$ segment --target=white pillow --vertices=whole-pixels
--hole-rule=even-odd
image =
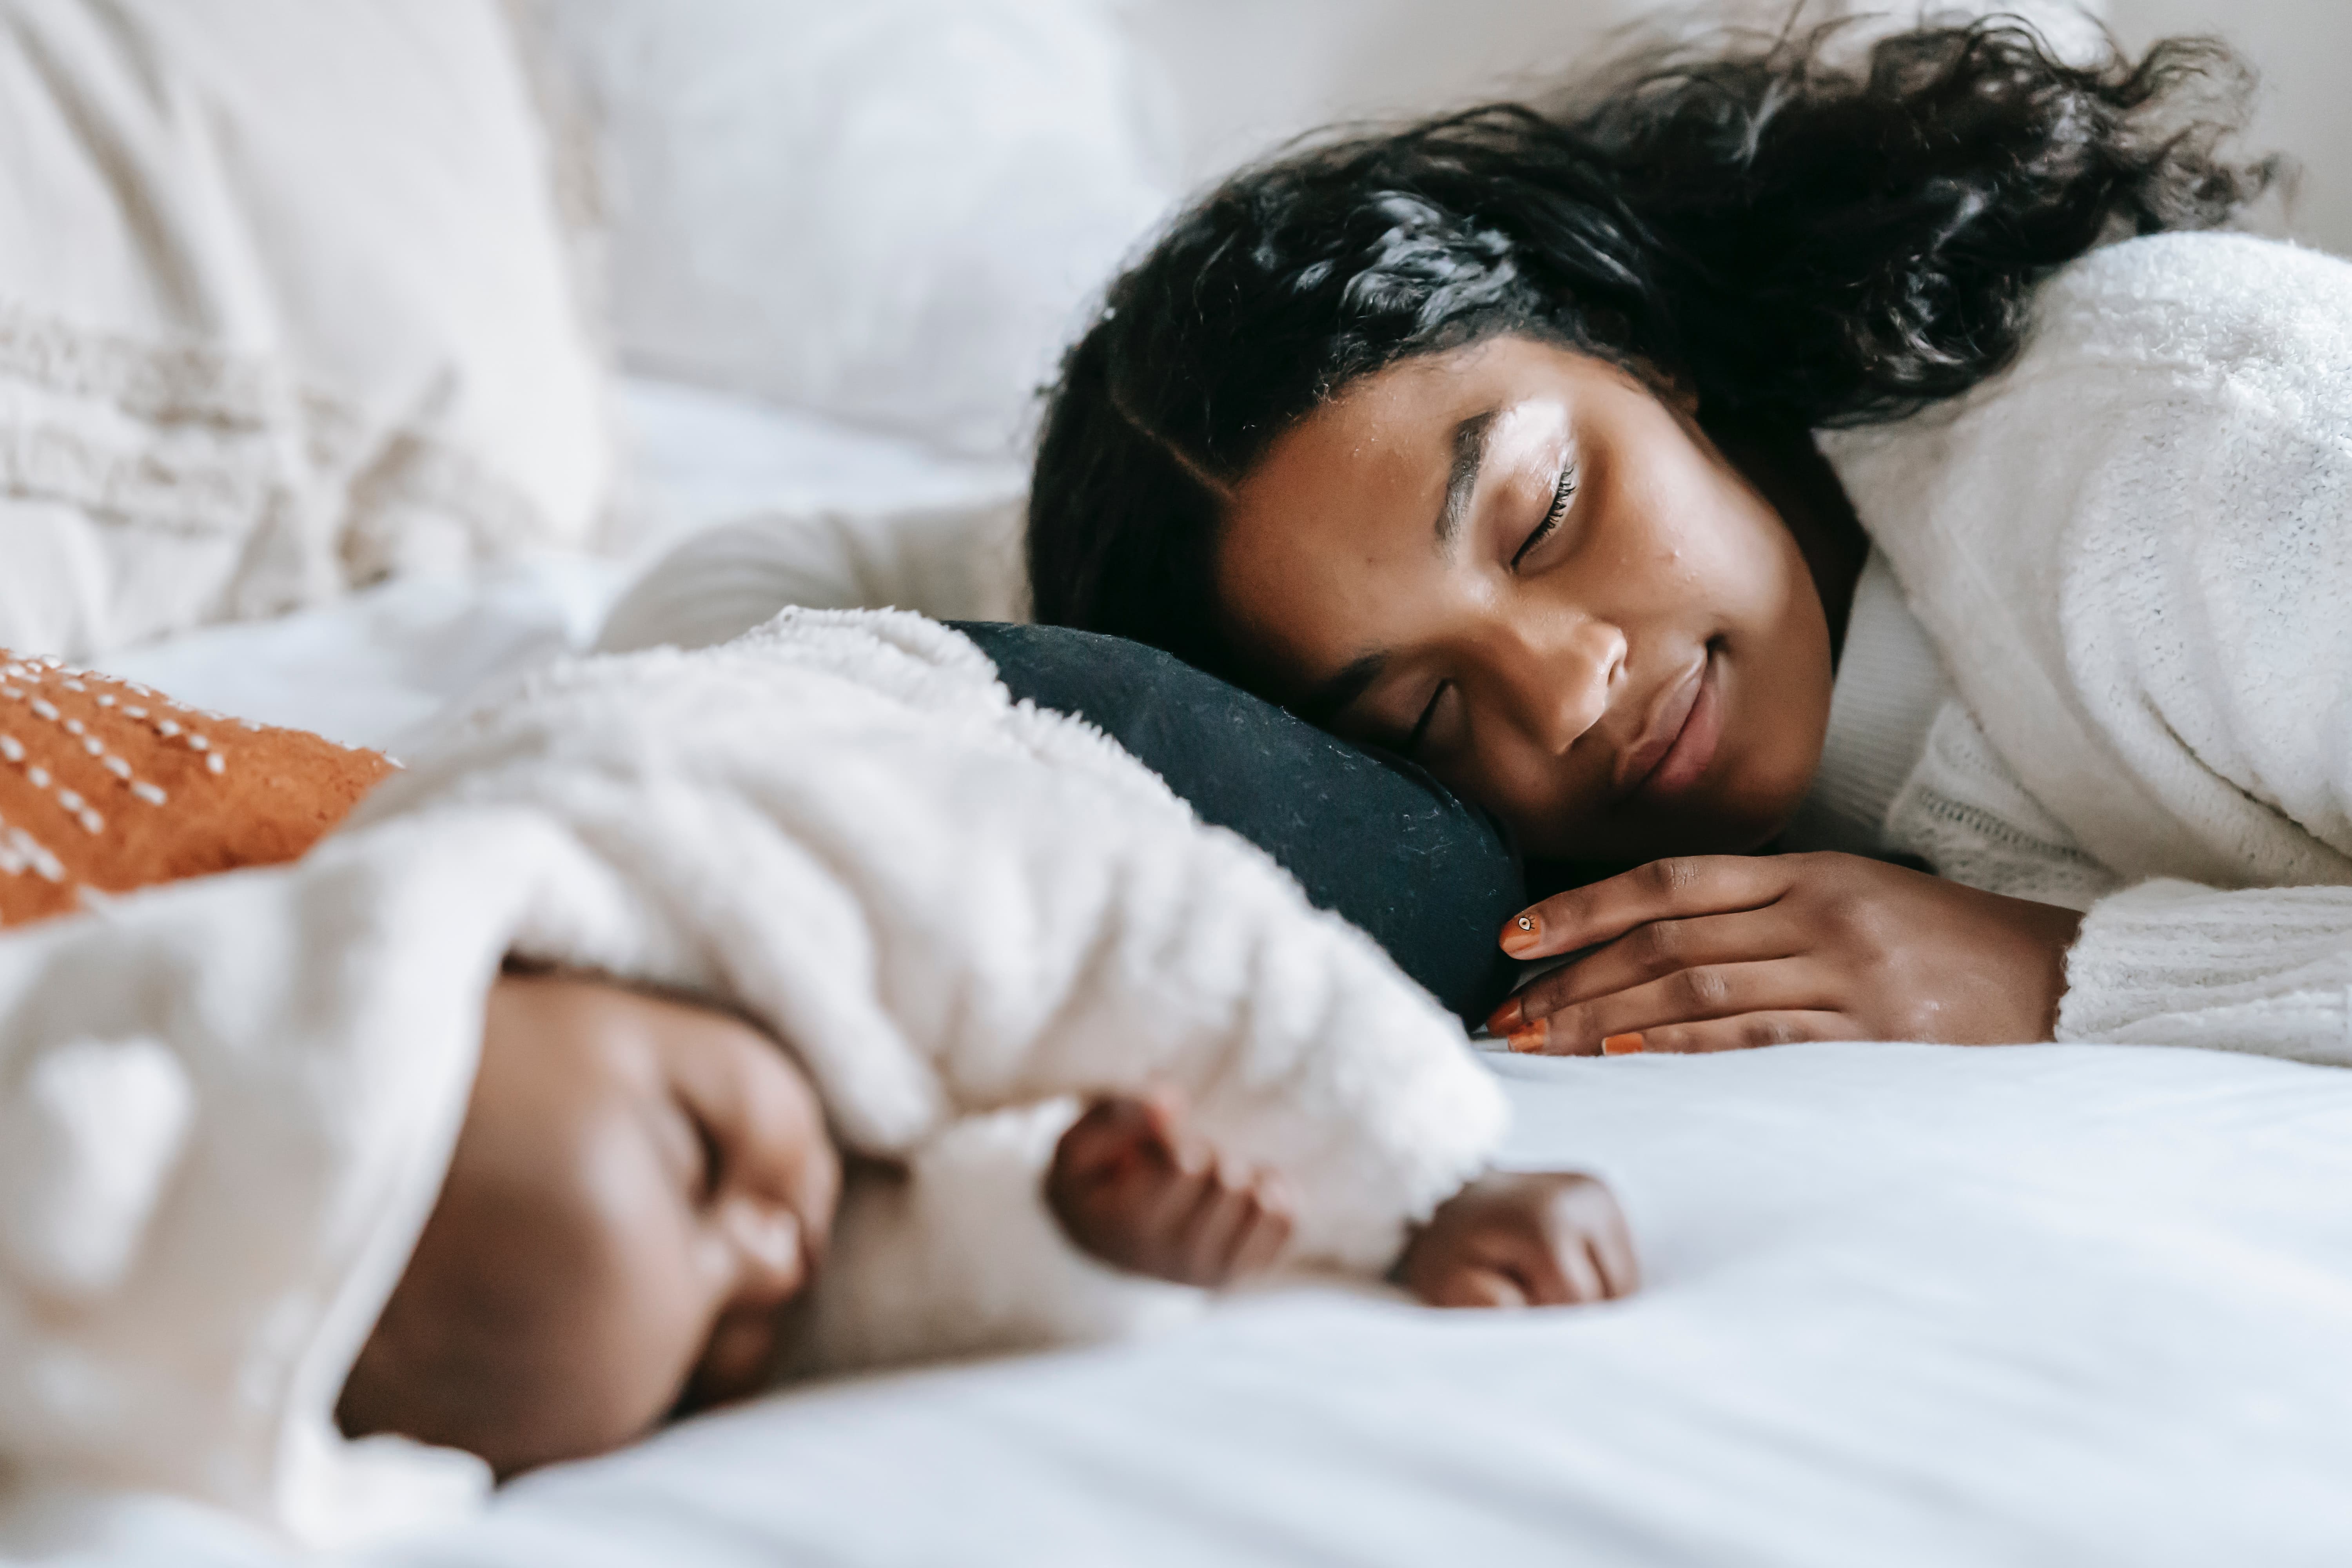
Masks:
[[[661,646],[693,648],[723,643],[769,620],[787,605],[824,609],[899,608],[943,620],[1025,620],[1029,604],[1023,552],[1026,501],[1017,494],[1000,500],[876,510],[836,510],[758,514],[693,533],[636,579],[616,601],[596,639],[597,651],[625,652]]]
[[[617,341],[628,368],[882,426],[965,451],[1004,452],[1017,437],[1087,300],[1168,203],[1171,189],[1144,107],[1153,95],[1106,0],[565,0],[541,12],[597,121],[613,216],[612,280]]]
[[[497,0],[0,0],[0,645],[81,656],[206,621],[280,611],[399,568],[496,555],[537,542],[583,542],[600,519],[612,463],[601,357],[583,323],[554,199],[546,143]]]

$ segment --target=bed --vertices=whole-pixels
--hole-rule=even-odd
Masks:
[[[807,1385],[679,1425],[631,1451],[524,1478],[472,1519],[386,1541],[349,1560],[376,1568],[617,1568],[624,1564],[2342,1564],[2352,1544],[2352,1074],[2248,1057],[2085,1047],[1977,1050],[1846,1044],[1707,1058],[1491,1059],[1515,1107],[1512,1162],[1595,1170],[1615,1184],[1637,1232],[1649,1288],[1622,1305],[1533,1315],[1435,1314],[1371,1290],[1304,1289],[1235,1298],[1197,1327],[1148,1342]],[[1021,479],[1003,440],[1076,299],[1066,278],[1035,293],[973,248],[940,250],[938,277],[1003,284],[1029,333],[844,353],[865,328],[846,317],[661,314],[675,278],[622,235],[618,414],[631,455],[621,547],[591,553],[570,456],[594,438],[593,354],[536,342],[471,294],[449,302],[467,374],[434,382],[404,358],[412,332],[329,362],[295,315],[248,321],[280,363],[337,382],[402,455],[456,441],[507,453],[543,525],[529,538],[496,532],[513,509],[478,507],[479,553],[385,549],[383,584],[338,599],[284,576],[247,586],[310,608],[117,643],[94,662],[205,706],[389,749],[465,693],[593,645],[645,563],[678,541],[730,527],[763,530],[806,583],[940,609],[972,605],[886,592],[856,574],[899,547],[887,519],[927,513],[1003,517]],[[87,1520],[0,1509],[0,1558],[257,1568],[291,1560],[242,1528],[162,1502],[110,1512],[100,1543],[68,1546]],[[1048,237],[1073,273],[1097,278],[1170,187],[1131,142],[1060,130],[1069,158],[1023,188],[1101,199]],[[983,127],[935,79],[967,79],[970,58],[943,26],[923,65],[876,76],[903,98],[871,127],[947,129],[973,151],[950,184],[989,178],[989,133],[1012,136],[1002,168],[1037,174],[1026,118]],[[580,49],[670,68],[635,27],[686,14],[713,37],[756,16],[780,38],[827,7],[566,0]],[[1075,21],[1099,5],[957,4],[958,16],[1062,17],[1063,41],[1024,67],[1057,91],[1012,90],[1023,111],[1118,100],[1121,67]],[[485,267],[540,257],[503,298],[548,296],[562,273],[553,217],[518,238],[519,201],[484,186]],[[898,292],[890,256],[852,248],[814,257],[801,292],[866,280],[891,322],[970,300]],[[421,461],[362,488],[349,535],[373,550],[446,469]],[[361,280],[414,305],[456,264],[445,247],[402,277],[362,272],[396,246],[336,255],[337,306]],[[265,467],[333,444],[305,439],[221,445],[222,471],[333,488],[352,476]],[[801,111],[721,56],[718,77],[754,131]],[[788,216],[848,216],[875,179],[798,191]],[[881,240],[937,229],[938,189],[928,205],[866,214]],[[845,49],[919,6],[878,4],[824,36]],[[751,217],[720,236],[754,278],[773,247]],[[113,436],[76,387],[43,390],[74,428]],[[730,221],[748,171],[683,192]],[[821,94],[780,132],[834,132],[842,104]],[[0,247],[0,281],[17,290],[45,260]],[[1027,230],[998,235],[1015,271],[1049,251]],[[809,53],[795,81],[828,90],[850,73]],[[459,135],[438,178],[497,163]],[[141,612],[184,629],[188,605],[157,589]],[[0,609],[26,575],[21,552],[0,579]],[[172,6],[103,7],[164,26]],[[370,14],[421,29],[404,0]],[[9,0],[12,17],[77,10]]]
[[[2087,1047],[1989,1050],[1845,1044],[1691,1059],[1492,1060],[1514,1103],[1513,1163],[1594,1169],[1617,1186],[1637,1231],[1649,1288],[1622,1305],[1520,1317],[1431,1313],[1372,1291],[1299,1290],[1237,1298],[1198,1328],[1138,1345],[921,1370],[798,1389],[677,1426],[633,1451],[524,1478],[473,1521],[382,1544],[360,1558],[373,1568],[602,1568],[617,1564],[1201,1563],[2341,1563],[2352,1545],[2352,1075],[2253,1057]],[[386,745],[441,700],[590,642],[628,566],[551,553],[524,563],[393,584],[323,611],[183,636],[116,661],[141,678],[217,705]],[[761,507],[761,475],[798,473],[786,510],[826,504],[814,449],[866,500],[896,486],[922,503],[992,498],[1003,475],[820,421],[634,383],[626,395],[645,473],[694,472],[699,495],[656,483],[656,496],[705,521]],[[163,1509],[119,1522],[110,1562],[260,1564],[284,1561],[274,1547]],[[16,1521],[9,1541],[35,1554],[40,1521]]]
[[[2352,1532],[2345,1475],[2352,1404],[2341,1348],[2352,1303],[2340,1184],[2352,1086],[2319,1069],[2214,1056],[2083,1048],[1991,1051],[1829,1045],[1702,1061],[1500,1062],[1518,1119],[1512,1157],[1605,1170],[1627,1203],[1650,1270],[1647,1292],[1622,1306],[1521,1317],[1436,1314],[1364,1296],[1301,1293],[1236,1302],[1197,1331],[1149,1345],[922,1373],[798,1392],[679,1426],[633,1453],[526,1479],[475,1525],[377,1552],[374,1564],[895,1563],[2314,1563],[2343,1562]]]

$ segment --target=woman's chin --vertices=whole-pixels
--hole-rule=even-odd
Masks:
[[[1595,865],[1635,866],[1664,858],[1704,855],[1746,855],[1768,850],[1795,816],[1802,793],[1784,801],[1776,791],[1769,803],[1731,808],[1716,803],[1664,807],[1570,835],[1549,835],[1521,831],[1521,840],[1533,858]]]

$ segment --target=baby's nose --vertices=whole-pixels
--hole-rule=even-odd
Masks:
[[[804,1283],[808,1271],[802,1226],[794,1213],[782,1205],[738,1198],[727,1205],[721,1219],[741,1270],[738,1299],[752,1304],[774,1304],[791,1297]]]

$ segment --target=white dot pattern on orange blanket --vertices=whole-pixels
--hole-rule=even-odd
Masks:
[[[167,805],[169,794],[152,782],[139,778],[131,761],[113,752],[79,718],[65,717],[55,703],[30,691],[53,679],[58,689],[86,695],[91,690],[81,671],[45,658],[15,661],[0,668],[0,695],[23,701],[33,718],[55,725],[148,809]],[[0,731],[0,762],[23,766],[28,783],[38,790],[54,790],[55,804],[71,823],[91,836],[104,832],[107,823],[104,814],[81,794],[58,782],[52,769],[39,764],[37,731],[23,735]],[[204,757],[206,772],[217,775],[226,771],[223,756],[205,735],[167,718],[153,721],[154,732],[168,741],[175,738]],[[39,872],[56,860],[45,848],[42,859],[20,851],[0,859],[0,874]],[[147,709],[118,705],[111,694],[100,694],[96,702],[130,719],[147,720]]]
[[[393,764],[380,754],[292,730],[277,729],[183,703],[137,683],[0,648],[0,927],[68,913],[93,899],[175,879],[292,859],[333,826]]]

